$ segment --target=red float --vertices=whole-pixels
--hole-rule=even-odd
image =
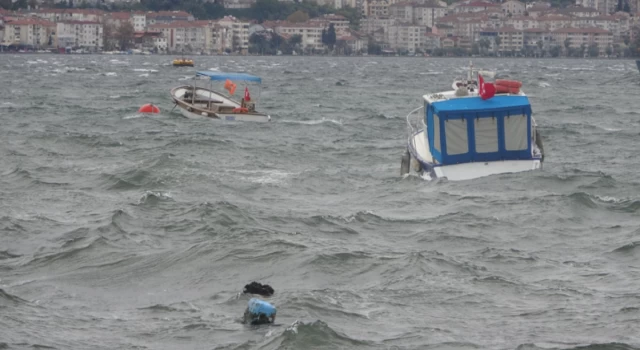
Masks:
[[[138,111],[140,113],[156,113],[154,114],[160,113],[160,109],[156,106],[152,104],[146,104],[142,106],[141,106]]]

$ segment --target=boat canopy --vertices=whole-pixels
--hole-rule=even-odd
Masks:
[[[195,74],[198,76],[205,76],[210,78],[210,80],[215,81],[235,80],[255,82],[261,83],[261,78],[259,77],[244,73],[230,73],[210,71],[199,71]]]
[[[434,102],[430,104],[425,100],[426,117],[429,145],[432,155],[438,163],[443,165],[481,161],[516,160],[532,159],[531,142],[531,107],[527,97],[523,96],[505,95],[507,96],[495,96],[487,100],[483,100],[479,97],[458,98]]]

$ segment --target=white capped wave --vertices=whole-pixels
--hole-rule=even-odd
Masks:
[[[315,125],[325,123],[333,123],[339,125],[343,125],[343,122],[340,120],[328,119],[323,117],[322,119],[314,120],[283,120],[279,122],[286,123],[300,124],[311,125]]]
[[[261,184],[282,184],[289,178],[299,173],[287,172],[279,170],[234,170],[231,172],[238,174],[242,174],[238,178],[249,182]]]

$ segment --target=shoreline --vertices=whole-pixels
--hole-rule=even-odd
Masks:
[[[12,54],[17,55],[61,55],[84,56],[92,56],[96,55],[101,56],[166,56],[205,57],[296,57],[324,57],[347,58],[360,58],[365,57],[388,58],[412,58],[435,59],[483,59],[487,58],[498,59],[558,59],[581,60],[640,60],[640,57],[570,57],[562,56],[556,57],[514,56],[425,56],[415,55],[413,56],[401,55],[313,55],[253,55],[249,54],[245,55],[236,54],[220,55],[204,55],[194,54],[190,55],[176,54],[120,54],[94,53],[70,53],[48,52],[29,52],[1,51],[0,55],[8,55]]]

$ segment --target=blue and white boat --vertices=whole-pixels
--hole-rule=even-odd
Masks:
[[[262,81],[260,77],[244,73],[230,73],[210,71],[198,71],[193,79],[193,85],[180,86],[171,90],[171,97],[183,116],[190,118],[209,118],[230,121],[268,122],[272,119],[269,115],[256,110],[256,103],[250,96],[248,85],[253,82],[258,88],[258,101],[260,97],[259,87]],[[235,81],[243,82],[245,85],[244,96],[239,102],[233,97],[237,87]],[[227,94],[213,90],[213,82],[224,83]],[[196,86],[199,80],[203,80],[209,83],[207,87]]]
[[[484,83],[480,74],[477,81],[472,78],[473,68],[471,68],[468,79],[454,82],[453,86],[454,90],[424,95],[424,105],[412,111],[407,117],[408,131],[407,150],[402,158],[401,175],[408,174],[412,169],[425,178],[446,178],[451,181],[467,180],[496,174],[513,173],[541,169],[544,156],[542,143],[528,97],[519,89],[518,82],[503,80],[503,84],[512,83],[516,88],[495,85],[495,94],[488,98],[480,89]]]

